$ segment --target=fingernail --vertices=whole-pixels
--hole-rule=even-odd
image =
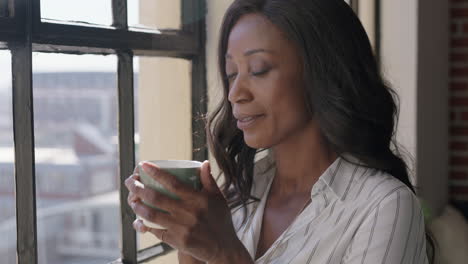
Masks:
[[[136,224],[136,228],[139,233],[140,231],[141,233],[142,229],[141,221],[137,221]]]
[[[133,223],[134,228],[136,231],[141,233],[141,221],[139,219],[135,219],[135,221]]]
[[[135,187],[143,189],[145,188],[144,184],[142,182],[135,180],[134,183]]]
[[[142,220],[140,220],[137,222],[138,228],[140,233],[146,233],[148,231],[146,226],[144,224]]]
[[[157,171],[157,170],[153,165],[148,162],[143,162],[142,166],[143,170],[147,173],[156,173]]]

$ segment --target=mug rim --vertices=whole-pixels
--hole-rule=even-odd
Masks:
[[[149,162],[154,164],[164,169],[195,169],[200,168],[203,163],[195,160],[181,160],[169,159],[167,160],[147,160],[140,162],[140,166],[143,162]]]

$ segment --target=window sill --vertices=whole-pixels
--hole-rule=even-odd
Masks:
[[[145,263],[158,257],[163,256],[173,251],[174,249],[165,243],[160,243],[151,247],[138,251],[137,256],[137,263]],[[107,264],[127,264],[132,262],[125,261],[121,259],[119,259],[109,263]]]

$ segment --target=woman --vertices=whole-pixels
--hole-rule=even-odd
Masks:
[[[144,168],[168,188],[181,196],[185,202],[171,200],[151,191],[135,187],[138,177],[137,173],[126,181],[130,191],[129,202],[136,213],[164,226],[166,230],[150,229],[137,220],[134,225],[137,230],[143,232],[150,231],[162,240],[179,250],[180,263],[401,263],[422,264],[427,263],[424,220],[421,208],[408,177],[407,166],[399,155],[394,139],[397,111],[393,92],[382,79],[366,33],[355,14],[343,0],[237,0],[232,3],[224,18],[219,46],[219,68],[224,88],[223,101],[210,119],[208,129],[212,152],[225,178],[225,184],[220,191],[211,175],[207,161],[202,167],[203,191],[196,192],[180,184],[171,176],[146,163]],[[139,199],[148,200],[168,211],[170,215],[161,214],[143,205]],[[255,163],[260,150],[267,150],[267,156]]]

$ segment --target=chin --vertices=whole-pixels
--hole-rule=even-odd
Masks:
[[[244,135],[244,140],[245,144],[251,148],[256,149],[269,148],[273,144],[269,144],[268,140],[265,138],[255,137],[249,137]]]

